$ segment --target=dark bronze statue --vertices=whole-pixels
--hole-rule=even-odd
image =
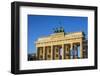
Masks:
[[[64,32],[64,28],[62,27],[58,27],[60,28],[55,28],[53,29],[55,34],[56,33]]]

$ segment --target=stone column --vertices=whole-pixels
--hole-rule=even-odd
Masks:
[[[51,45],[51,60],[53,60],[53,45]]]
[[[71,47],[70,50],[74,49],[73,48],[73,43],[71,43]]]
[[[77,59],[78,57],[78,50],[77,45],[78,44],[74,45],[74,59]]]
[[[36,47],[36,59],[38,59],[38,47]]]
[[[73,43],[71,43],[70,54],[71,55],[70,58],[73,59],[72,53],[73,47]]]
[[[80,42],[80,58],[83,58],[83,48],[82,39]]]
[[[62,44],[62,61],[64,58],[64,44]]]
[[[45,45],[43,48],[43,60],[45,60]]]

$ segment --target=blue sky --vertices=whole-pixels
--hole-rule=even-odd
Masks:
[[[86,17],[69,16],[53,16],[47,15],[49,16],[45,15],[28,15],[28,53],[35,53],[36,51],[35,44],[34,42],[40,37],[47,36],[53,33],[53,28],[59,27],[62,26],[64,28],[65,32],[74,32],[83,31],[87,36],[88,32],[88,29],[87,31],[88,27],[88,18]]]

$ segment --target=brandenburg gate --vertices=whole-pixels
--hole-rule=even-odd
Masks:
[[[68,59],[73,59],[84,58],[84,42],[85,40],[83,32],[77,32],[69,33],[65,33],[63,29],[62,31],[55,32],[52,34],[46,37],[44,37],[38,38],[36,42],[35,41],[36,47],[36,51],[37,49],[36,55],[38,60],[53,60]],[[79,54],[80,52],[80,58],[78,55],[78,47],[80,47]]]

